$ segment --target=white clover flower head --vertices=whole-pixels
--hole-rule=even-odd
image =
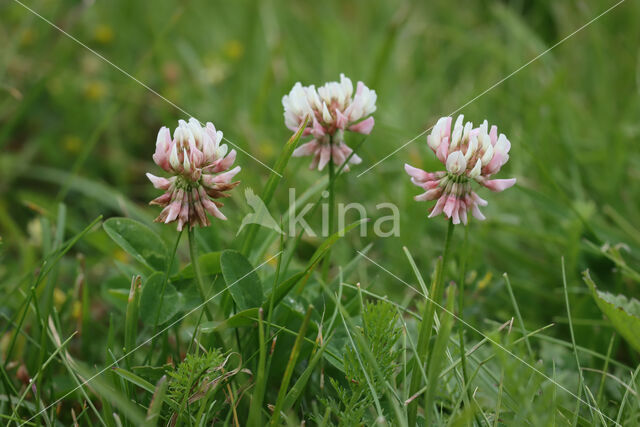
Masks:
[[[484,206],[488,203],[479,197],[472,189],[471,185],[473,181],[496,192],[502,191],[514,185],[517,179],[489,179],[492,175],[496,174],[509,159],[510,142],[504,134],[499,135],[495,125],[490,128],[486,120],[476,129],[471,122],[464,122],[464,117],[459,115],[451,129],[452,117],[441,117],[427,137],[428,146],[433,150],[439,160],[445,165],[446,171],[430,173],[406,164],[405,171],[410,175],[412,183],[423,188],[426,192],[415,197],[417,201],[438,200],[428,216],[432,217],[442,213],[455,224],[462,222],[467,224],[467,212],[471,211],[474,216],[481,220],[485,219],[478,206]]]
[[[284,108],[285,125],[290,129],[295,130],[309,117],[314,114],[309,102],[308,88],[303,87],[298,81],[287,96],[286,94],[282,99],[282,103]]]
[[[196,119],[191,118],[188,122],[181,120],[175,130],[172,139],[169,129],[165,127],[161,128],[158,134],[153,161],[171,175],[168,179],[147,173],[149,179],[156,188],[166,190],[164,194],[149,203],[164,207],[156,221],[166,223],[177,221],[177,229],[181,231],[186,223],[191,227],[196,225],[205,226],[210,225],[207,213],[224,220],[226,218],[219,209],[223,204],[213,199],[228,197],[227,191],[232,189],[240,183],[231,180],[240,170],[240,166],[230,169],[235,160],[236,153],[233,149],[227,154],[228,148],[226,144],[221,144],[223,133],[217,130],[213,124],[209,122],[203,127]]]
[[[313,85],[303,87],[299,82],[295,84],[289,94],[284,96],[282,100],[284,111],[285,125],[294,132],[309,118],[309,122],[303,132],[303,136],[312,135],[313,139],[297,148],[292,155],[297,157],[309,155],[314,157],[310,168],[323,169],[329,161],[333,161],[336,165],[342,165],[353,151],[344,142],[344,131],[350,131],[369,135],[374,125],[374,119],[370,116],[375,112],[377,96],[376,92],[368,88],[362,82],[358,82],[354,93],[352,81],[342,73],[339,81],[328,82],[317,88]],[[348,163],[358,164],[362,161],[358,156],[352,155]],[[349,170],[347,165],[344,170]]]

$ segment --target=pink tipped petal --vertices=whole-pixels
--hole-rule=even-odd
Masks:
[[[450,116],[448,116],[445,121],[444,124],[444,137],[450,138],[451,134],[451,129],[452,117]]]
[[[195,145],[196,144],[191,143],[189,159],[191,164],[195,167],[197,168],[201,168],[205,158],[204,153],[198,149]]]
[[[425,201],[434,200],[440,197],[442,193],[442,189],[440,188],[434,188],[436,189],[431,189],[424,193],[416,196],[415,195],[414,200],[419,201]]]
[[[449,137],[444,137],[436,152],[436,155],[440,161],[444,164],[446,161],[448,155],[449,145]]]
[[[404,167],[407,174],[419,182],[423,182],[428,180],[433,179],[434,175],[423,170],[412,166],[405,163]]]
[[[367,135],[370,134],[374,126],[375,122],[374,118],[372,117],[368,117],[368,118],[357,123],[349,127],[349,130],[355,132]]]
[[[162,146],[165,148],[165,152],[168,145],[172,142],[170,130],[167,127],[163,126],[159,131],[157,137],[156,145],[158,146]]]
[[[191,199],[188,193],[186,193],[183,198],[182,204],[180,210],[179,217],[178,215],[179,222],[186,223],[190,222],[189,221],[189,213],[191,201],[189,200]]]
[[[208,122],[207,121],[205,128],[205,130],[206,132],[213,141],[217,141],[217,130],[213,124],[214,123]]]
[[[165,192],[167,193],[164,193],[160,196],[154,199],[148,204],[152,205],[157,205],[164,206],[170,203],[171,201],[172,194],[169,192]]]
[[[199,192],[200,200],[204,208],[208,213],[217,218],[223,220],[227,219],[225,215],[220,211],[213,201],[211,201],[205,191],[200,187],[198,191]]]
[[[441,181],[439,180],[419,181],[412,177],[411,181],[414,185],[422,187],[423,189],[427,190],[438,187],[439,186]]]
[[[482,184],[491,190],[495,192],[499,192],[509,188],[513,186],[516,182],[515,177],[510,179],[503,179],[485,180]]]
[[[444,214],[449,218],[451,217],[455,208],[457,203],[457,199],[456,196],[452,195],[448,195],[444,206],[443,209]]]
[[[345,160],[345,154],[341,147],[342,146],[333,145],[332,150],[332,159],[334,163],[335,164],[339,166],[343,164]]]
[[[162,127],[159,132],[157,138],[156,144],[156,148],[155,152],[152,157],[155,163],[166,171],[170,170],[169,156],[171,149],[172,141],[170,132],[168,128]]]
[[[490,162],[485,166],[484,170],[487,175],[491,175],[497,173],[504,164],[508,158],[508,156],[499,152],[495,152]]]
[[[155,188],[163,190],[167,190],[170,186],[172,182],[168,179],[160,177],[155,176],[149,173],[146,173],[147,178],[149,179]]]
[[[318,145],[315,139],[311,141],[304,144],[303,144],[295,149],[292,154],[293,157],[300,157],[310,155],[314,153],[317,149]]]
[[[227,218],[218,208],[214,203],[207,199],[202,200],[202,201],[206,211],[215,217],[222,220],[227,220]]]
[[[478,204],[480,206],[487,206],[488,204],[488,202],[477,195],[477,193],[473,192],[471,193],[471,197],[472,197],[474,202]]]
[[[493,125],[490,130],[489,134],[492,145],[495,145],[497,141],[498,137],[497,130],[497,126]]]
[[[452,217],[451,215],[452,221],[452,223],[455,225],[460,224],[460,218],[459,213],[460,207],[457,203],[452,212]]]
[[[461,217],[461,222],[465,225],[467,225],[468,218],[467,217],[467,209],[468,209],[466,205],[465,206],[463,201],[463,205],[462,207],[459,211],[460,219]]]
[[[428,216],[430,218],[434,217],[438,215],[443,212],[443,209],[445,205],[447,200],[447,196],[446,195],[442,195],[438,200],[432,210]]]
[[[336,117],[336,126],[340,129],[345,129],[345,126],[346,128],[348,122],[348,118],[337,108],[335,109]]]
[[[473,203],[472,206],[472,213],[475,218],[479,220],[485,220],[486,218],[482,213],[479,208],[477,204]]]
[[[315,138],[320,138],[326,134],[325,130],[322,126],[314,116],[313,121],[312,130],[311,132]]]
[[[241,171],[241,167],[240,166],[236,166],[236,167],[224,173],[219,174],[214,176],[213,182],[225,184],[230,183],[234,176]]]
[[[166,218],[165,223],[168,223],[173,221],[177,218],[181,208],[181,200],[179,201],[173,201],[169,206],[169,210]]]
[[[236,154],[237,154],[235,150],[231,150],[228,154],[227,156],[220,160],[216,163],[213,169],[213,172],[221,172],[227,170],[234,163],[236,158]]]
[[[327,143],[321,147],[320,152],[320,157],[318,165],[318,171],[322,171],[331,158],[331,154],[330,147]]]

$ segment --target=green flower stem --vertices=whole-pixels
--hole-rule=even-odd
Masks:
[[[454,227],[452,221],[449,221],[448,229],[445,239],[443,256],[437,265],[429,299],[424,309],[419,332],[418,343],[413,361],[412,374],[410,385],[410,391],[409,395],[412,396],[417,392],[420,386],[421,376],[420,364],[425,365],[425,356],[426,358],[426,367],[425,372],[428,372],[428,367],[430,363],[430,357],[431,353],[427,351],[433,330],[433,326],[436,304],[441,304],[443,290],[444,272],[449,256],[451,239]],[[408,411],[408,425],[412,426],[416,425],[417,415],[417,399],[415,399],[409,404]],[[430,408],[424,408],[425,414]]]
[[[328,189],[329,193],[329,199],[328,236],[334,233],[334,221],[335,199],[335,165],[333,161],[333,155],[331,151],[330,159],[328,163],[329,185]],[[328,281],[331,253],[328,249],[323,264],[323,273],[322,277],[326,283]],[[331,136],[330,145],[334,144]]]
[[[193,228],[188,228],[188,235],[190,254],[191,261],[195,275],[197,286],[204,305],[203,306],[204,311],[206,316],[209,321],[213,320],[213,316],[208,307],[207,303],[207,295],[204,284],[202,274],[198,260],[197,251],[197,243],[195,238],[195,234]]]
[[[466,272],[467,255],[468,247],[468,226],[464,226],[464,240],[460,262],[460,272],[458,310],[458,314],[460,318],[463,318],[464,303],[464,288]],[[466,361],[466,353],[464,341],[464,333],[462,325],[459,325],[458,329],[460,354],[463,378],[464,383],[467,393],[467,398],[470,405],[472,401],[471,390],[468,384],[469,379]]]
[[[435,303],[430,304],[430,320],[435,314],[436,303],[441,305],[442,297],[443,299],[444,283],[444,273],[450,256],[451,238],[453,234],[454,226],[453,222],[449,220],[448,230],[445,238],[444,249],[442,259],[442,266],[437,275],[435,281],[435,286],[431,296]],[[431,338],[432,330],[428,330],[428,338],[427,342],[429,342]],[[430,363],[429,359],[426,366]]]

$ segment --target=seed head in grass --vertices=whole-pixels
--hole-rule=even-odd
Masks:
[[[376,109],[376,92],[370,89],[362,82],[358,82],[355,93],[351,80],[341,73],[339,82],[328,82],[316,89],[314,85],[302,86],[299,82],[295,84],[289,94],[283,97],[282,102],[284,109],[285,125],[294,132],[310,116],[309,124],[303,132],[303,136],[312,135],[313,139],[297,148],[293,153],[294,157],[314,156],[310,168],[322,170],[331,159],[337,166],[341,166],[353,151],[344,142],[344,130],[369,135],[374,125],[374,118],[370,116]],[[349,163],[357,164],[361,163],[361,158],[354,154],[350,159]],[[344,170],[349,170],[347,165]]]
[[[509,158],[510,142],[504,134],[499,135],[495,125],[490,128],[486,120],[476,129],[470,121],[463,124],[463,115],[459,115],[451,132],[452,117],[440,117],[426,141],[438,158],[446,166],[446,171],[428,172],[405,164],[405,170],[411,177],[411,182],[427,191],[415,197],[417,201],[438,200],[428,216],[433,217],[442,213],[455,224],[467,223],[467,212],[471,211],[474,217],[484,221],[484,215],[479,211],[479,206],[486,206],[487,202],[478,196],[472,189],[471,185],[473,181],[495,192],[500,192],[514,185],[517,179],[488,179],[497,173]]]
[[[158,177],[148,173],[146,175],[155,187],[166,192],[149,203],[165,207],[155,221],[164,223],[177,222],[177,228],[180,232],[186,223],[191,228],[196,225],[205,226],[210,225],[207,213],[225,221],[227,219],[218,208],[224,205],[215,199],[228,197],[227,191],[237,186],[240,182],[232,182],[232,178],[241,170],[240,166],[230,169],[235,160],[236,154],[235,150],[228,151],[227,144],[221,144],[223,135],[210,121],[203,127],[198,120],[192,118],[187,122],[180,120],[172,139],[169,128],[163,126],[158,133],[155,153],[153,157],[154,162],[172,176],[168,178]]]

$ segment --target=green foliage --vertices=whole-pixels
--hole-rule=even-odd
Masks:
[[[259,278],[250,262],[238,251],[227,250],[222,253],[220,260],[221,268],[223,276],[238,310],[243,311],[247,309],[258,307],[263,303],[263,294],[262,285]]]
[[[172,371],[168,373],[170,377],[167,395],[172,403],[173,415],[175,419],[187,420],[208,401],[210,393],[214,393],[227,377],[224,372],[225,366],[228,358],[216,348],[203,353],[188,354],[182,362]]]
[[[154,325],[157,317],[157,323],[162,324],[169,320],[180,311],[184,303],[184,298],[182,294],[177,291],[172,283],[165,283],[165,273],[156,272],[148,277],[142,287],[140,299],[140,318],[145,324]]]
[[[136,259],[151,268],[161,271],[164,269],[167,262],[167,250],[166,246],[160,237],[151,229],[139,222],[128,218],[110,218],[104,222],[103,227],[106,233],[124,250]]]
[[[371,352],[382,375],[378,371],[369,360],[361,355],[362,348],[347,346],[343,356],[346,385],[337,379],[331,378],[330,382],[337,395],[336,399],[329,397],[326,402],[339,426],[368,425],[373,421],[364,415],[367,409],[373,405],[374,399],[368,382],[371,381],[373,388],[378,395],[383,395],[387,382],[391,382],[393,377],[397,370],[401,350],[396,346],[402,331],[398,325],[397,312],[392,304],[382,301],[366,303],[363,308],[362,319],[362,333],[364,337],[364,341]]]
[[[146,2],[87,2],[32,0],[0,3],[0,393],[0,425],[139,425],[181,423],[185,425],[243,425],[275,419],[280,424],[373,424],[380,415],[390,424],[413,426],[428,411],[428,425],[626,425],[638,425],[640,384],[637,298],[640,280],[640,129],[639,2],[608,0],[582,2],[480,1],[457,6],[450,1],[325,0],[321,2],[232,1]],[[355,222],[340,236],[282,235],[255,224],[237,233],[248,207],[243,193],[249,188],[262,197],[271,215],[289,231],[291,197],[297,200],[298,213],[308,202],[317,206],[304,217],[317,235],[322,227],[328,171],[307,170],[309,160],[292,157],[293,149],[310,140],[283,126],[281,99],[296,82],[319,85],[343,73],[377,91],[375,127],[366,138],[345,131],[345,142],[364,160],[336,178],[335,203],[361,202],[372,222],[388,213],[376,205],[392,201],[400,212],[400,237],[360,236]],[[430,204],[412,200],[418,192],[402,169],[405,162],[431,172],[442,168],[424,138],[439,117],[454,111],[477,124],[486,118],[511,140],[510,160],[496,178],[517,177],[515,188],[497,195],[479,187],[478,194],[487,200],[486,221],[471,221],[465,259],[460,228],[452,234],[449,257],[440,270],[442,285],[433,290],[428,280],[443,253],[447,224],[442,218],[426,219]],[[161,193],[148,182],[144,172],[167,176],[151,159],[158,130],[190,115],[223,131],[229,149],[237,149],[240,186],[223,201],[226,220],[192,230],[190,242],[177,240],[175,226],[152,223],[160,209],[147,203]],[[462,279],[461,305],[454,320],[442,313],[441,290]],[[390,308],[362,306],[360,298],[388,302],[399,315],[392,319]],[[85,45],[78,43],[23,7],[27,6]],[[317,272],[331,250],[326,276]],[[357,212],[350,210],[344,223],[357,221]],[[217,373],[226,377],[207,390]],[[198,256],[198,280],[190,252]],[[587,289],[579,273],[588,269]],[[468,355],[460,357],[461,337]],[[273,418],[276,402],[283,410]]]
[[[634,298],[628,298],[623,295],[615,295],[608,292],[599,291],[590,276],[588,270],[584,274],[584,280],[589,287],[598,306],[604,315],[606,315],[615,328],[629,343],[637,352],[640,352],[640,301]]]

